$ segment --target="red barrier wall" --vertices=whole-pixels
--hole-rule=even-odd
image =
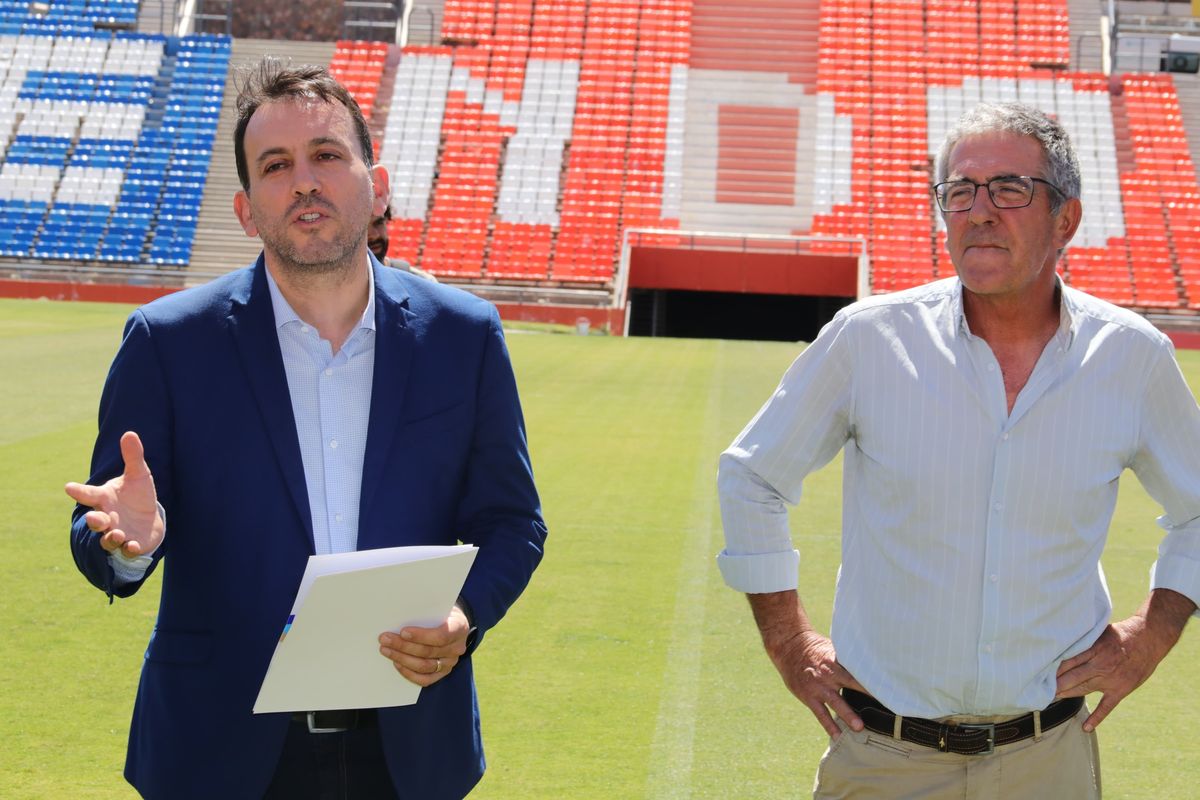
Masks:
[[[170,287],[152,286],[134,286],[119,284],[102,284],[44,281],[26,281],[6,279],[0,279],[0,296],[14,298],[69,300],[138,304],[142,304],[179,290]]]
[[[687,290],[691,291],[853,297],[857,295],[857,258],[849,256],[782,254],[634,247],[630,253],[629,288]]]
[[[179,290],[167,287],[40,281],[25,281],[0,279],[0,297],[19,298],[142,304]],[[496,303],[502,319],[570,325],[575,326],[581,318],[586,318],[593,329],[606,330],[615,335],[623,334],[624,310],[620,309],[511,303]]]

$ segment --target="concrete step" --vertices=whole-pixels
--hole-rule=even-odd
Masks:
[[[1090,72],[1102,72],[1102,50],[1100,36],[1100,19],[1106,13],[1107,3],[1100,0],[1068,0],[1068,4],[1071,69]]]
[[[175,3],[166,3],[162,0],[141,0],[138,11],[137,26],[137,32],[145,34],[173,34],[175,22]]]

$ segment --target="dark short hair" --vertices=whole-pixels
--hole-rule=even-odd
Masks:
[[[353,121],[364,163],[370,168],[373,164],[373,149],[369,129],[359,106],[347,89],[335,80],[325,67],[313,65],[292,66],[268,55],[240,75],[236,105],[237,121],[234,133],[235,161],[239,180],[243,189],[249,191],[249,174],[244,143],[246,129],[253,114],[265,103],[292,98],[314,98],[330,103],[337,101],[347,108]]]

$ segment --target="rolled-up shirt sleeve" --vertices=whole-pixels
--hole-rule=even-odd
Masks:
[[[1157,523],[1166,533],[1158,548],[1158,558],[1151,571],[1151,589],[1166,588],[1184,595],[1200,606],[1200,410],[1180,371],[1169,346],[1165,345],[1151,368],[1145,391],[1140,426],[1139,449],[1132,467],[1145,489],[1164,509]]]
[[[776,391],[719,459],[718,488],[726,547],[717,556],[718,566],[727,585],[745,593],[764,593],[797,589],[799,552],[792,546],[787,506],[800,502],[803,478],[832,459],[851,435],[852,386],[847,318],[839,313],[789,367]]]

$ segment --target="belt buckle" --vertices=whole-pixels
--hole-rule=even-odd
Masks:
[[[995,747],[996,731],[996,723],[984,723],[982,724],[961,724],[954,726],[961,729],[976,730],[983,730],[987,732],[987,748],[975,755],[989,755],[994,753]]]
[[[310,711],[305,714],[309,733],[316,734],[342,733],[348,730],[348,728],[342,727],[318,727],[316,724],[316,712]]]

